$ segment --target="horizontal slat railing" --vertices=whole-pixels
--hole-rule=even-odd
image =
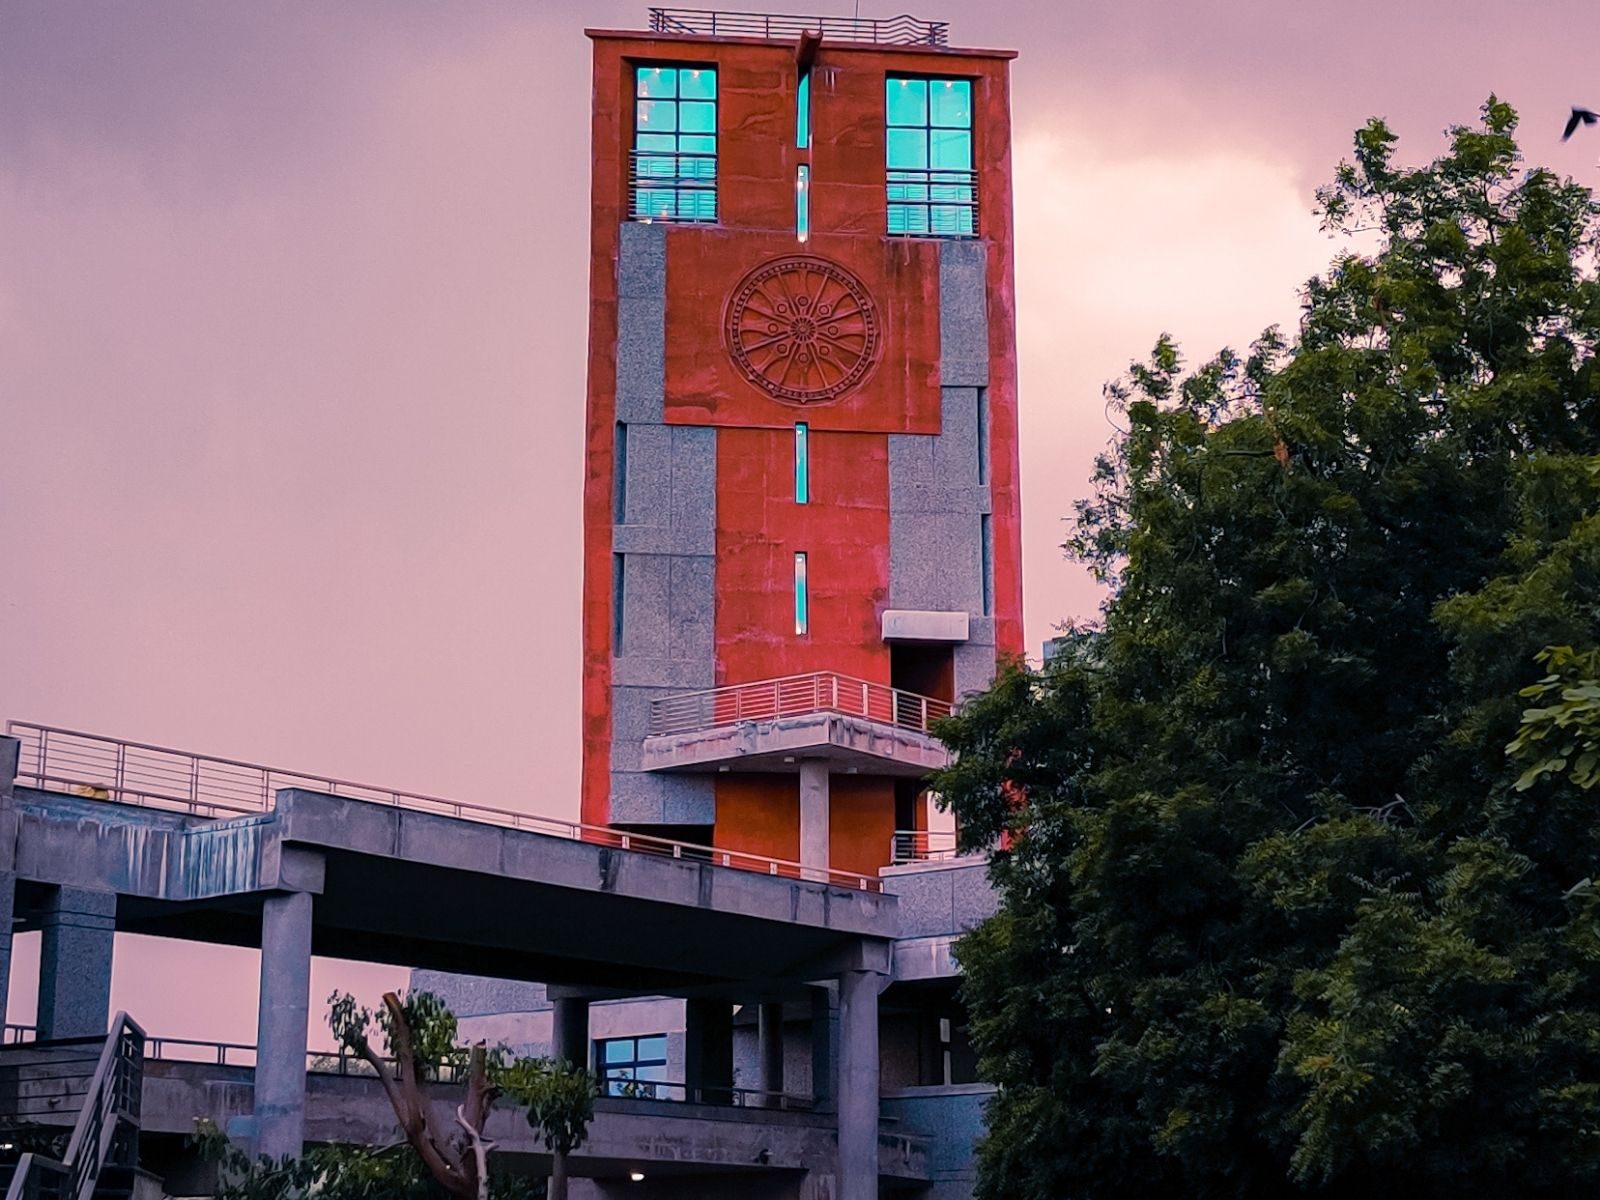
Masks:
[[[899,864],[923,861],[941,861],[957,857],[957,836],[955,831],[898,830],[892,834],[891,863]]]
[[[948,41],[948,22],[922,20],[907,14],[884,18],[870,18],[818,15],[774,14],[663,7],[649,8],[650,30],[656,33],[721,37],[758,37],[768,39],[793,39],[808,31],[832,40],[881,44],[944,46]]]
[[[650,735],[691,733],[753,721],[766,721],[821,712],[835,712],[930,735],[933,722],[951,714],[951,705],[946,701],[831,672],[817,672],[664,697],[651,703]]]
[[[492,807],[172,749],[22,721],[8,721],[6,732],[22,741],[17,780],[37,788],[209,818],[224,818],[269,813],[279,790],[297,788],[424,813],[494,825],[632,851],[791,878],[811,880],[854,890],[882,891],[880,879],[852,872],[803,866],[796,862]]]

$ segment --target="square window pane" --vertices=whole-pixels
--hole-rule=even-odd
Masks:
[[[677,148],[686,154],[716,154],[716,136],[706,135],[682,134],[679,138]]]
[[[665,1034],[639,1038],[637,1058],[642,1061],[656,1059],[665,1060],[667,1056],[667,1038]]]
[[[886,89],[887,124],[891,126],[925,126],[927,122],[927,80],[888,78]]]
[[[671,152],[677,149],[677,139],[671,134],[647,133],[639,133],[636,137],[635,148],[642,151],[665,152]]]
[[[636,70],[637,95],[641,97],[675,97],[678,93],[678,72],[675,68],[641,67]]]
[[[929,99],[931,111],[931,125],[949,128],[970,129],[972,124],[971,103],[971,82],[966,80],[936,80],[929,83]]]
[[[924,168],[928,165],[927,131],[919,129],[890,129],[887,133],[887,165],[891,168]]]
[[[685,99],[707,100],[714,99],[716,95],[716,71],[712,68],[680,68],[678,72],[678,94]]]
[[[677,128],[677,118],[678,104],[668,101],[643,99],[638,102],[636,127],[639,132],[674,132]]]
[[[694,133],[710,133],[716,130],[716,105],[711,102],[700,102],[684,101],[679,103],[678,126],[682,131]]]
[[[631,1039],[624,1039],[604,1042],[604,1060],[608,1063],[622,1063],[631,1062],[633,1058],[633,1043]]]
[[[971,134],[967,132],[935,129],[930,132],[931,154],[930,167],[969,170],[972,164]]]

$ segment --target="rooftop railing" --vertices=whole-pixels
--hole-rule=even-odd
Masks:
[[[699,732],[751,721],[767,721],[822,712],[833,712],[931,735],[931,723],[951,714],[950,702],[831,672],[817,672],[665,697],[652,701],[649,731],[652,736]]]
[[[626,831],[353,782],[331,776],[292,771],[27,722],[8,721],[6,731],[21,742],[17,780],[39,789],[209,818],[227,818],[270,813],[279,789],[301,789],[418,812],[487,824],[616,848],[864,891],[882,891],[881,881],[876,877]]]
[[[649,12],[650,31],[655,33],[723,37],[756,37],[770,39],[794,39],[807,32],[819,33],[826,39],[877,44],[943,46],[948,44],[948,22],[922,20],[906,14],[884,18],[751,13],[684,8],[650,7]]]

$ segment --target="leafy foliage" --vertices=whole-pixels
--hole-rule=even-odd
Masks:
[[[1548,666],[1552,673],[1520,691],[1523,697],[1550,701],[1544,706],[1525,710],[1518,735],[1506,748],[1511,757],[1532,762],[1515,784],[1517,791],[1524,791],[1542,779],[1568,770],[1572,782],[1587,790],[1600,784],[1600,649],[1579,654],[1569,646],[1555,646],[1542,651],[1537,659]]]
[[[1297,338],[1266,331],[1243,357],[1226,350],[1190,373],[1168,337],[1107,391],[1128,425],[1098,465],[1067,550],[1114,587],[1099,628],[1074,630],[1044,672],[1014,666],[940,729],[956,756],[935,786],[956,809],[967,846],[1001,845],[990,866],[1001,909],[959,945],[981,1072],[1000,1084],[979,1158],[983,1200],[1335,1197],[1580,1196],[1600,1187],[1600,890],[1592,887],[1600,835],[1584,751],[1600,622],[1600,289],[1593,274],[1597,208],[1587,189],[1519,165],[1513,110],[1491,97],[1477,126],[1452,129],[1447,154],[1422,168],[1397,165],[1389,128],[1373,120],[1318,201],[1328,230],[1367,239],[1307,284]],[[1522,718],[1524,687],[1556,712]]]

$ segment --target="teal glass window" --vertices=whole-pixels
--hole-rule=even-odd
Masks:
[[[808,572],[807,565],[807,554],[798,551],[795,555],[794,570],[795,609],[795,633],[802,636],[808,634],[809,622]]]
[[[635,130],[630,162],[630,216],[637,220],[714,222],[717,218],[717,72],[711,67],[640,64],[635,68]]]
[[[977,180],[973,165],[972,80],[890,76],[886,82],[886,167],[889,234],[909,236],[977,237]]]
[[[795,427],[795,499],[797,504],[809,504],[809,426],[805,423],[797,423]]]
[[[596,1046],[596,1066],[604,1095],[651,1099],[667,1098],[664,1093],[667,1083],[667,1035],[657,1035],[602,1040]]]
[[[809,69],[804,69],[799,74],[797,93],[796,134],[796,144],[798,148],[807,149],[811,144],[811,77]]]
[[[796,184],[796,225],[798,241],[803,243],[809,240],[810,226],[809,199],[810,169],[809,165],[802,164],[797,167]]]

